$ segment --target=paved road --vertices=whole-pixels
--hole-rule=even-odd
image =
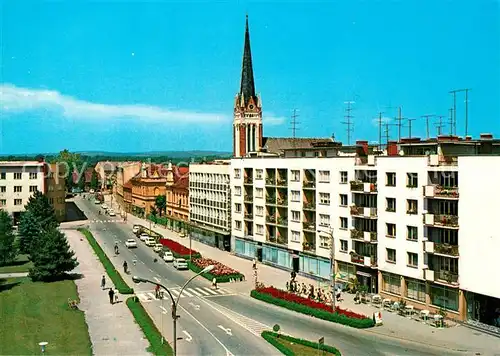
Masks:
[[[262,330],[270,329],[275,323],[279,324],[285,333],[313,340],[324,336],[326,342],[339,348],[344,355],[464,355],[468,353],[454,351],[451,347],[432,347],[405,341],[376,334],[370,331],[359,330],[305,316],[257,301],[245,295],[233,294],[231,290],[231,284],[223,285],[223,291],[209,296],[210,282],[200,278],[193,281],[186,297],[182,297],[180,317],[178,325],[178,336],[183,338],[178,342],[179,354],[253,355],[257,354],[274,355],[278,353],[263,341],[259,335]],[[96,222],[89,224],[99,239],[105,241],[104,247],[111,256],[115,239],[121,243],[120,255],[112,258],[120,260],[126,258],[133,273],[149,279],[157,279],[168,287],[178,288],[193,274],[189,271],[179,272],[163,261],[153,262],[156,254],[140,242],[138,249],[128,250],[122,245],[127,239],[133,237],[130,224],[121,222],[111,223]],[[155,286],[141,284],[134,286],[145,307],[153,316],[157,325],[161,325],[162,310],[165,310],[163,316],[164,335],[171,335],[171,324],[169,303],[165,300],[162,308],[161,301],[155,300],[150,294]],[[110,220],[117,219],[96,215],[98,207],[86,200],[78,200],[77,204],[84,210],[90,220]],[[129,262],[137,259],[136,267]]]

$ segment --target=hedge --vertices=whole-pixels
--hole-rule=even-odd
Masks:
[[[139,325],[150,344],[147,350],[155,355],[162,355],[168,356],[173,355],[173,350],[169,344],[165,339],[163,345],[161,341],[162,336],[156,327],[154,323],[140,302],[137,301],[136,297],[129,297],[126,301],[127,305],[134,317],[138,325]]]
[[[109,277],[112,281],[114,285],[121,294],[133,294],[134,290],[128,286],[116,269],[105,253],[95,239],[92,234],[89,230],[82,228],[77,229],[84,235],[98,257],[105,269]]]
[[[372,318],[360,319],[350,318],[341,314],[328,312],[323,310],[313,308],[273,297],[267,294],[261,293],[255,290],[252,290],[250,295],[254,298],[262,301],[304,314],[325,320],[360,329],[374,327],[374,322]]]
[[[312,341],[292,337],[290,336],[284,335],[269,331],[264,331],[260,334],[264,339],[275,347],[283,354],[287,356],[298,356],[291,350],[281,343],[276,340],[277,338],[281,339],[298,344],[313,348],[313,349],[318,350],[325,351],[336,355],[341,356],[341,354],[339,350],[332,346],[326,345],[321,345],[315,342],[310,342]]]
[[[204,273],[200,275],[210,281],[213,281],[213,278],[216,278],[218,284],[219,283],[225,283],[230,282],[231,279],[238,281],[242,281],[244,279],[244,275],[240,273],[233,274],[229,275],[220,276],[216,276],[208,272],[209,273]],[[189,269],[195,273],[199,273],[202,269],[202,268],[189,261],[188,260],[188,265]]]

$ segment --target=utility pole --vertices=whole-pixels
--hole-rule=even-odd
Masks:
[[[353,131],[353,123],[352,121],[354,117],[351,115],[352,111],[352,109],[351,105],[355,103],[354,101],[346,101],[348,102],[344,102],[344,104],[347,104],[347,108],[345,109],[346,113],[345,117],[344,115],[346,121],[342,122],[342,124],[344,124],[348,127],[346,128],[347,134],[347,144],[350,145],[351,139],[351,135]]]
[[[422,115],[421,117],[426,119],[426,138],[429,139],[430,137],[429,122],[429,118],[431,118],[437,116],[433,114],[430,114],[426,115]]]
[[[439,120],[438,123],[436,125],[437,131],[437,135],[440,136],[442,135],[442,130],[444,126],[443,121],[444,115],[440,115],[438,116]]]
[[[411,118],[407,118],[409,131],[409,137],[411,140],[412,136],[412,122],[416,120],[417,119]]]
[[[378,141],[379,145],[379,151],[383,150],[382,149],[382,116],[383,112],[379,112],[378,122],[379,130],[379,137]]]

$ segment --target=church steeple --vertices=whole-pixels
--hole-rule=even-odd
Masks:
[[[246,17],[246,25],[245,34],[244,49],[242,67],[241,81],[240,94],[242,96],[245,103],[251,98],[255,98],[255,88],[253,70],[251,50],[250,43],[249,26],[248,21],[248,14]]]
[[[261,150],[263,137],[262,124],[262,111],[260,98],[256,95],[255,88],[249,30],[248,19],[248,15],[246,15],[246,22],[242,68],[241,77],[240,90],[236,96],[234,104],[233,139],[233,147],[234,157],[244,157],[251,152],[257,152]]]

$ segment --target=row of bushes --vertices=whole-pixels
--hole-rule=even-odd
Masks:
[[[114,285],[121,294],[133,294],[134,290],[128,286],[116,269],[105,253],[95,239],[90,231],[83,228],[77,229],[84,235],[102,264],[104,267],[109,277],[112,281]]]
[[[360,329],[374,327],[374,319],[368,318],[361,319],[349,317],[343,314],[329,312],[321,309],[317,309],[285,300],[277,298],[265,293],[262,293],[256,290],[252,290],[250,296],[256,299],[288,309],[294,311],[311,316],[321,319]]]
[[[213,278],[216,278],[218,284],[219,283],[227,283],[231,281],[231,280],[240,281],[244,280],[244,276],[240,273],[233,274],[229,275],[219,276],[214,275],[209,272],[208,273],[204,273],[200,275],[210,281],[213,281]],[[188,261],[188,263],[189,269],[195,273],[199,273],[203,268],[200,267],[191,262]]]
[[[163,344],[162,341],[162,336],[152,320],[140,302],[139,303],[135,297],[129,297],[126,301],[127,305],[134,317],[138,325],[139,325],[150,344],[147,351],[152,353],[154,355],[168,356],[173,355],[173,351],[169,344],[165,339]]]
[[[334,347],[328,345],[320,344],[306,340],[292,337],[290,336],[278,334],[274,332],[266,331],[262,331],[261,335],[264,339],[275,347],[283,354],[287,356],[299,356],[294,352],[284,345],[277,340],[279,338],[293,343],[302,345],[313,348],[313,349],[328,352],[338,356],[342,356],[339,350]]]

